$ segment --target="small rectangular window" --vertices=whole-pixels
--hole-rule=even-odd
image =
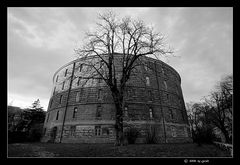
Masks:
[[[149,111],[150,119],[154,118],[153,117],[153,109],[151,108],[149,108]]]
[[[97,99],[100,100],[102,99],[102,89],[98,89],[98,92]]]
[[[73,136],[75,135],[76,130],[76,126],[71,126],[70,129],[70,135]]]
[[[50,107],[51,109],[53,102],[53,98],[50,103]]]
[[[76,106],[73,111],[73,118],[75,118],[77,113],[78,109]]]
[[[81,78],[79,77],[78,76],[77,86],[81,85],[80,84],[80,82]]]
[[[56,83],[58,81],[58,77],[60,76],[57,75],[56,79]]]
[[[174,117],[172,109],[169,109],[170,120],[171,119],[175,118]]]
[[[146,77],[146,85],[149,86],[150,86],[150,81],[149,77]]]
[[[64,90],[65,82],[65,80],[62,85],[62,90]]]
[[[153,95],[151,90],[149,90],[148,93],[149,100],[152,101],[153,99]]]
[[[79,102],[80,100],[80,92],[77,92],[76,95],[76,102]]]
[[[166,91],[168,87],[167,88],[167,83],[168,82],[164,81],[164,84]]]
[[[97,106],[96,114],[96,118],[99,119],[101,118],[101,114],[102,108],[99,104],[99,106]]]
[[[80,64],[79,68],[79,72],[83,71],[82,70],[83,64]]]
[[[66,77],[68,70],[67,68],[65,71],[65,77]]]
[[[127,117],[128,117],[128,107],[126,105],[124,108],[124,116]]]
[[[182,120],[183,121],[185,121],[184,114],[183,110],[182,112],[181,110]]]
[[[48,122],[49,118],[49,112],[47,115],[46,124]]]
[[[62,99],[63,95],[60,96],[60,102],[59,100],[60,104],[62,103]]]
[[[57,111],[56,120],[58,120],[59,115],[59,111]]]

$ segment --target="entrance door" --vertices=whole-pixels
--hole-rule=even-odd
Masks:
[[[53,127],[51,133],[51,142],[55,142],[56,137],[57,133],[57,127]]]

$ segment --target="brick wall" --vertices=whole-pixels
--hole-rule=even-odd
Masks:
[[[75,80],[74,78],[68,101],[68,105],[66,109],[68,91],[73,64],[74,63],[69,63],[57,71],[54,76],[53,83],[54,81],[53,91],[49,103],[48,111],[46,117],[44,127],[46,131],[42,141],[48,141],[49,139],[53,139],[53,135],[50,134],[55,126],[57,128],[57,132],[54,138],[56,142],[58,141],[61,133],[64,113],[66,108],[65,126],[63,130],[63,135],[62,142],[78,142],[109,143],[114,141],[115,135],[114,127],[115,111],[115,106],[110,91],[103,81],[96,79],[90,81],[86,84],[83,87],[77,77]],[[151,124],[156,126],[159,142],[163,142],[164,134],[164,125],[168,143],[169,142],[187,142],[191,140],[189,132],[189,128],[186,113],[181,87],[181,79],[177,72],[171,67],[163,62],[148,58],[146,59],[149,67],[139,66],[131,75],[131,79],[127,82],[127,86],[124,98],[124,102],[127,109],[127,114],[124,118],[125,125],[131,124],[135,127],[142,133],[137,142],[144,142],[146,131],[146,123],[151,120]],[[75,77],[81,75],[84,70],[84,66],[81,71],[79,67],[82,60],[78,60],[75,69]],[[86,130],[81,130],[80,127],[87,127],[92,129]],[[150,108],[152,111],[152,119],[150,116]],[[155,71],[154,61],[157,63]],[[100,135],[97,135],[96,131],[100,131]],[[121,70],[119,62],[119,70]]]

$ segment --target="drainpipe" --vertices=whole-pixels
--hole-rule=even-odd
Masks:
[[[166,138],[165,122],[165,120],[162,107],[161,94],[160,95],[159,83],[158,78],[156,65],[156,61],[154,62],[155,66],[155,71],[157,83],[158,89],[159,99],[161,107],[160,105],[162,117],[162,119],[164,131],[164,139],[165,143],[167,143]]]
[[[70,83],[67,95],[66,106],[65,105],[64,116],[62,126],[60,137],[60,139],[59,143],[61,143],[62,139],[63,131],[65,123],[66,113],[67,110],[69,97],[72,85],[73,78],[74,74],[75,66],[75,61],[73,64],[72,75],[71,73]]]

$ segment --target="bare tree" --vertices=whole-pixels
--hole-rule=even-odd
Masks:
[[[99,21],[95,32],[86,32],[86,42],[82,47],[75,50],[79,58],[86,59],[84,64],[86,67],[86,71],[80,77],[85,80],[96,79],[102,79],[110,89],[113,100],[115,104],[116,111],[115,118],[116,141],[115,145],[123,145],[123,101],[126,84],[134,70],[140,65],[144,65],[144,57],[150,55],[157,57],[164,55],[168,55],[173,53],[171,49],[166,49],[163,40],[163,36],[159,33],[155,33],[153,29],[148,27],[140,20],[134,20],[129,17],[118,19],[115,14],[111,12],[108,12],[103,14],[99,14]],[[82,66],[77,66],[78,68]]]
[[[227,76],[222,80],[220,82],[217,86],[215,91],[213,91],[207,99],[205,96],[205,101],[211,108],[211,112],[210,110],[211,116],[211,122],[219,129],[220,129],[223,134],[225,138],[225,142],[227,143],[231,143],[232,125],[232,102],[233,88],[232,75],[228,75],[230,76]]]

